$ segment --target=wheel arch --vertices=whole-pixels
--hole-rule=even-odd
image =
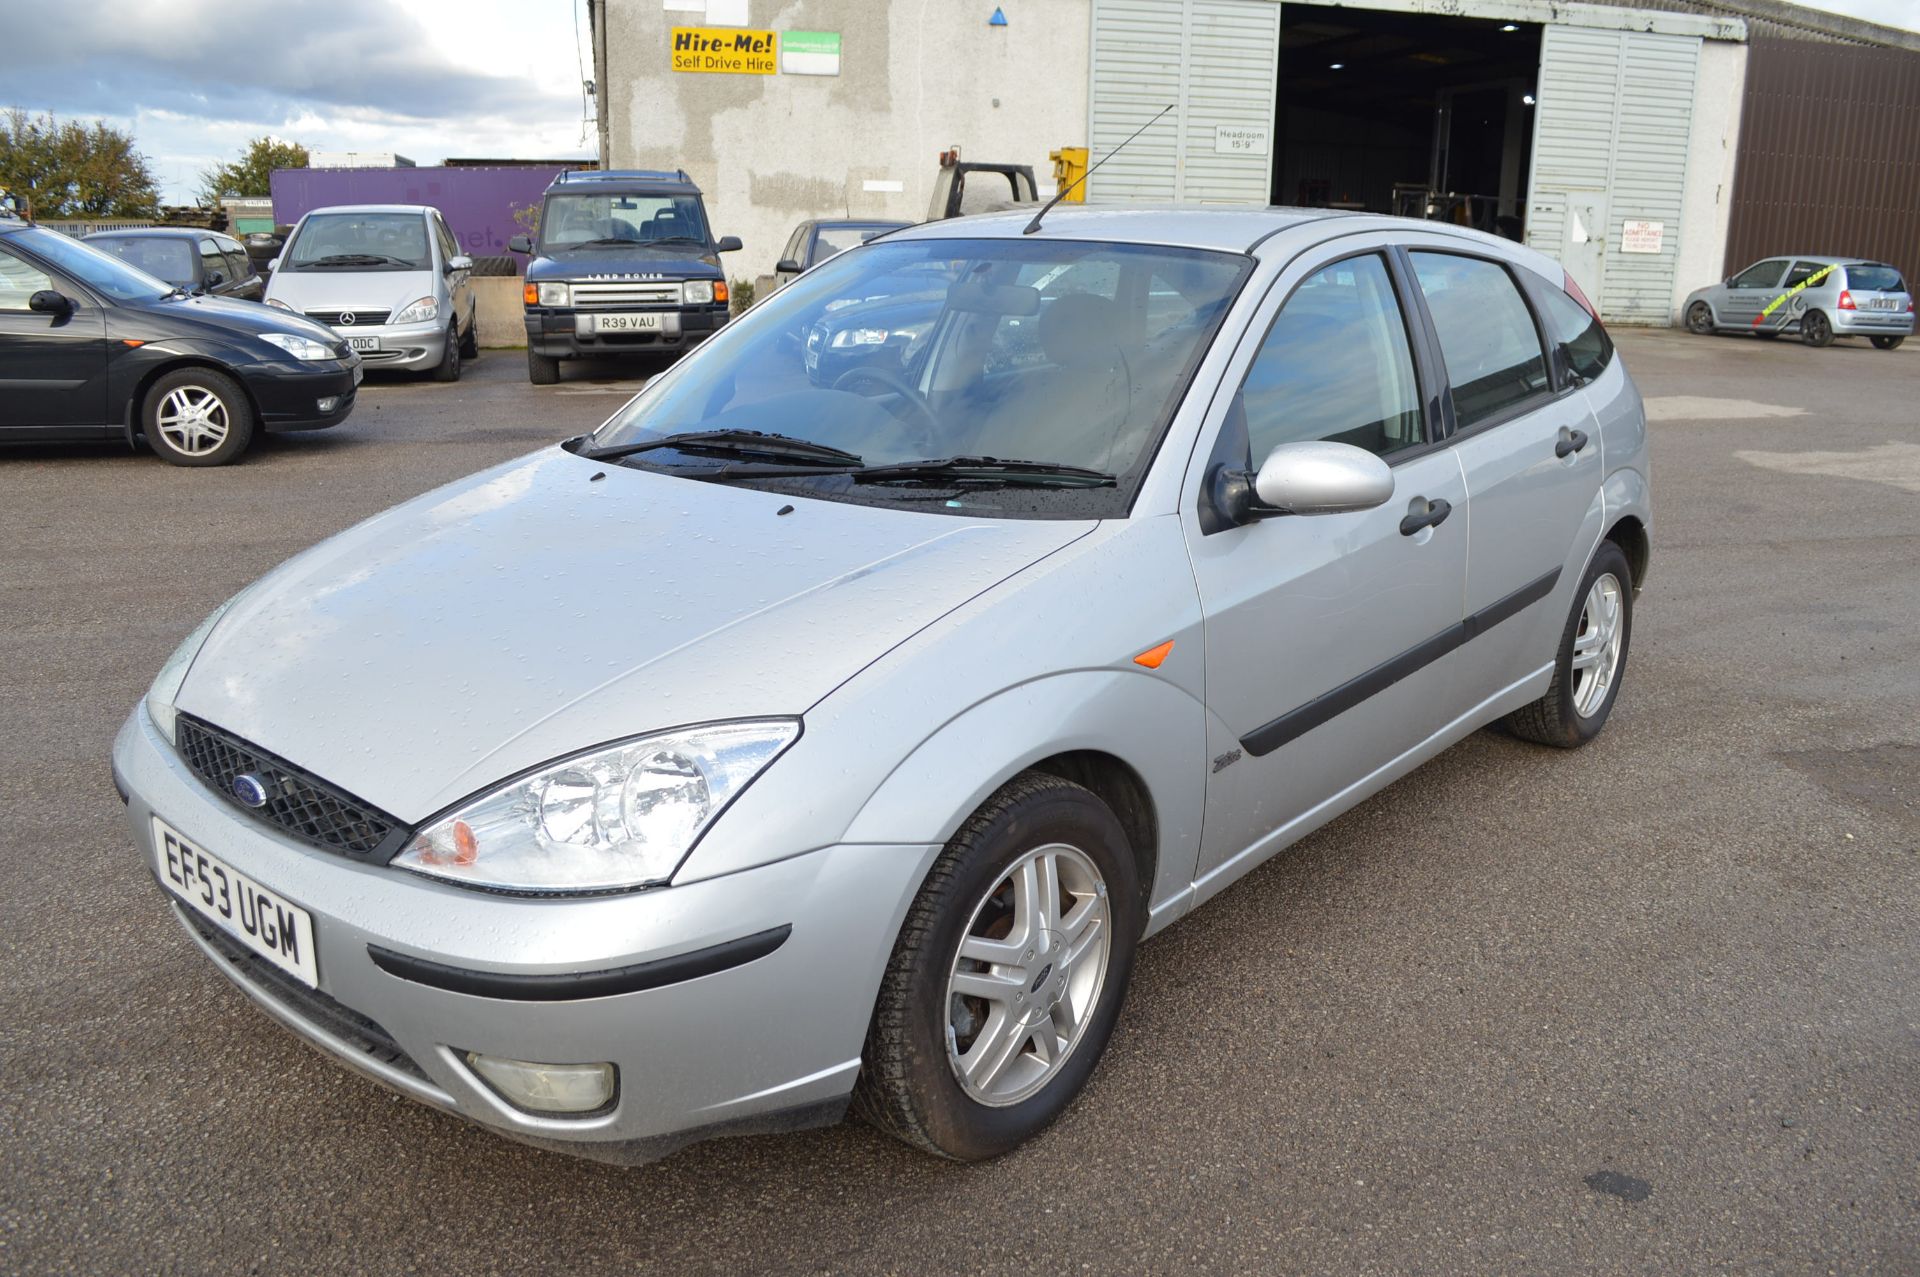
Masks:
[[[130,391],[123,421],[130,447],[143,432],[142,407],[154,384],[164,375],[187,368],[199,367],[218,373],[239,386],[253,416],[256,430],[261,429],[262,416],[260,406],[253,390],[242,377],[228,365],[208,356],[193,354],[183,354],[168,359],[143,372]]]
[[[1620,517],[1608,528],[1604,539],[1618,545],[1626,556],[1632,575],[1632,587],[1637,592],[1642,588],[1650,563],[1650,539],[1644,522],[1636,515],[1628,514]]]

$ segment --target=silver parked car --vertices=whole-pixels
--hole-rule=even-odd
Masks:
[[[1121,1009],[1138,945],[1282,849],[1485,724],[1565,748],[1597,735],[1619,694],[1651,529],[1643,404],[1601,325],[1554,262],[1509,241],[1437,224],[1306,210],[1056,210],[1030,235],[1028,211],[906,229],[816,267],[726,328],[592,432],[419,497],[297,556],[226,603],[181,644],[119,734],[113,762],[139,848],[194,944],[267,1012],[314,1045],[405,1094],[513,1137],[609,1160],[646,1158],[704,1136],[832,1122],[850,1106],[921,1149],[968,1160],[1006,1151],[1057,1116],[1094,1071]],[[825,322],[877,355],[818,384],[799,338]]]
[[[427,206],[363,205],[317,208],[300,219],[272,267],[264,301],[270,305],[302,314],[334,328],[371,368],[432,371],[439,381],[457,381],[463,359],[477,356],[476,302],[471,285],[472,260],[462,253],[439,211]]]
[[[1900,271],[1891,265],[1854,258],[1804,256],[1767,258],[1720,283],[1690,293],[1682,310],[1688,330],[1701,335],[1722,331],[1750,332],[1768,338],[1796,332],[1808,346],[1825,347],[1837,337],[1866,336],[1879,349],[1894,350],[1912,333],[1915,321],[1914,299]]]

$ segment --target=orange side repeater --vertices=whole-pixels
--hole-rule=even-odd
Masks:
[[[1149,669],[1158,669],[1174,647],[1174,640],[1169,640],[1140,654],[1133,658],[1135,663]]]

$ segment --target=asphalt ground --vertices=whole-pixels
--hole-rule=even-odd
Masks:
[[[0,450],[0,794],[0,1270],[13,1273],[568,1273],[690,1271],[1505,1273],[1920,1272],[1920,357],[1919,353],[1622,331],[1619,342],[1654,415],[1655,546],[1621,698],[1603,738],[1571,755],[1483,732],[1286,852],[1145,948],[1117,1035],[1088,1092],[1047,1136],[996,1163],[967,1167],[930,1161],[860,1126],[698,1145],[652,1167],[616,1169],[521,1147],[392,1095],[310,1051],[259,1013],[191,949],[132,850],[106,766],[113,733],[175,642],[218,602],[284,557],[410,494],[595,424],[636,387],[629,369],[571,369],[559,388],[530,388],[517,352],[490,352],[458,386],[373,379],[349,423],[321,435],[270,440],[238,468],[189,472],[105,446]]]

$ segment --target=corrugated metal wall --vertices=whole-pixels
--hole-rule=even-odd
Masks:
[[[1755,39],[1749,51],[1725,265],[1727,274],[1769,255],[1799,252],[1870,257],[1892,262],[1910,275],[1920,271],[1920,53],[1793,40]]]
[[[1679,238],[1694,84],[1701,42],[1698,37],[1548,25],[1543,40],[1526,242],[1564,261],[1573,272],[1599,288],[1595,299],[1607,319],[1663,324],[1669,320]],[[1656,253],[1621,252],[1624,221],[1653,221],[1663,225],[1662,248]],[[1589,226],[1568,216],[1569,204],[1593,209],[1599,225]]]
[[[1274,0],[1094,0],[1090,104],[1092,157],[1104,156],[1169,103],[1176,109],[1088,180],[1089,199],[1100,202],[1211,201],[1266,203],[1269,197],[1281,5]],[[1217,153],[1215,141],[1221,126],[1259,131],[1268,138],[1267,146],[1230,154]]]

